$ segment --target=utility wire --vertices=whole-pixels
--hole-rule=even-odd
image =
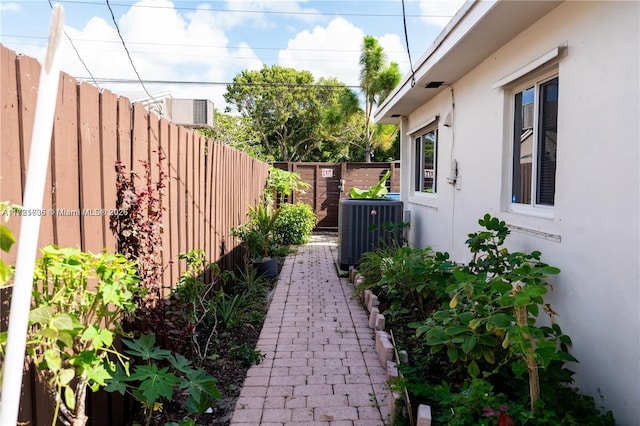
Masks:
[[[412,62],[408,36],[407,27],[405,8],[405,4],[404,0],[402,0],[402,10],[404,29],[405,38],[408,56],[409,58],[409,62],[411,73],[411,87],[414,87],[416,83],[415,79],[415,75]]]
[[[79,52],[70,36],[67,34],[66,30],[63,30],[64,33],[66,37],[70,43],[76,54],[78,58],[91,78],[91,79],[98,89],[101,89],[88,67],[82,58]],[[52,3],[51,0],[48,0],[51,9],[53,10],[54,8]]]
[[[157,103],[157,101],[150,93],[147,89],[136,68],[134,64],[128,49],[124,40],[122,36],[113,11],[109,2],[109,0],[106,0],[106,3],[109,10],[118,35],[120,39],[128,57],[134,71],[143,89],[150,99]]]
[[[156,9],[168,9],[194,11],[200,11],[204,10],[214,12],[243,13],[266,14],[291,15],[338,16],[369,17],[385,18],[396,17],[400,15],[390,14],[360,13],[325,12],[315,11],[287,11],[265,10],[231,9],[227,9],[209,8],[205,9],[196,7],[191,7],[179,6],[175,4],[171,6],[166,6],[146,4],[120,3],[114,3],[113,7],[130,7]],[[414,14],[406,16],[413,18],[450,18],[451,14]],[[57,0],[61,3],[65,3],[94,5],[102,3],[95,1],[85,1]]]
[[[227,46],[221,45],[192,44],[180,43],[139,42],[138,42],[128,40],[127,45],[145,45],[165,47],[187,47],[213,49],[236,49],[247,48],[243,45],[231,45]],[[289,51],[310,52],[321,52],[344,53],[360,53],[361,49],[328,49],[306,48],[292,48],[288,47],[285,49]],[[10,37],[18,39],[36,39],[47,40],[47,37],[43,36],[12,34],[4,34],[0,33],[0,37]],[[75,39],[77,41],[106,44],[119,43],[118,41],[94,39]],[[260,47],[250,46],[251,50],[283,50],[283,47],[270,47],[258,46]],[[384,50],[387,52],[399,53],[399,51]],[[26,44],[22,43],[14,42],[13,44]],[[172,56],[174,54],[167,54]]]
[[[167,85],[171,84],[178,85],[231,85],[261,87],[274,87],[301,88],[317,88],[336,89],[338,90],[346,88],[358,89],[362,87],[358,84],[350,85],[310,84],[282,83],[272,83],[230,82],[202,81],[170,80],[144,80],[145,83],[150,84],[162,84]],[[114,78],[98,78],[97,80],[104,84],[138,84],[141,80]],[[75,77],[80,80],[88,80],[88,77]]]

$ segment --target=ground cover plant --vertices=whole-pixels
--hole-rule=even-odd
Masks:
[[[380,297],[382,310],[388,320],[388,328],[393,330],[397,348],[409,352],[409,361],[399,366],[403,377],[392,382],[391,387],[409,391],[413,408],[422,403],[431,405],[436,424],[457,425],[543,425],[554,424],[577,425],[614,425],[612,413],[602,411],[598,402],[572,387],[573,377],[570,364],[578,361],[570,354],[571,338],[563,333],[554,312],[544,299],[550,287],[547,281],[548,276],[558,274],[559,269],[544,263],[540,252],[509,252],[503,244],[510,231],[504,222],[486,214],[479,222],[483,229],[470,235],[466,242],[472,254],[472,260],[464,265],[451,262],[448,254],[406,247],[387,247],[366,255],[360,267],[365,279],[362,287],[369,288]]]
[[[187,269],[167,298],[153,308],[146,309],[133,326],[138,337],[128,343],[128,353],[134,356],[141,374],[134,373],[128,378],[118,375],[117,380],[109,390],[122,392],[129,391],[139,403],[140,410],[132,413],[132,422],[151,425],[181,424],[228,425],[248,367],[260,362],[264,356],[255,347],[268,305],[268,295],[275,282],[263,279],[251,265],[237,273],[220,271],[217,265],[205,263],[206,254],[199,249],[179,255],[187,262]],[[139,387],[141,383],[140,378],[146,379],[150,377],[158,378],[162,385],[147,393],[129,389],[131,383]],[[149,339],[153,339],[158,349],[143,349],[150,346]],[[199,396],[193,399],[194,379]]]

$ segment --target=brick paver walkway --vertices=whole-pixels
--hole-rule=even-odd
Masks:
[[[328,235],[314,235],[310,243],[300,247],[295,255],[287,256],[258,343],[258,349],[267,356],[265,360],[249,370],[231,421],[231,425],[318,425],[335,426],[349,425],[374,426],[383,425],[387,419],[386,384],[386,372],[381,366],[375,351],[374,334],[368,326],[368,317],[365,310],[353,296],[353,287],[346,278],[339,278],[334,265],[337,253],[336,238]]]

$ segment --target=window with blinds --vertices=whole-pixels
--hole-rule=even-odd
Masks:
[[[512,192],[512,203],[517,204],[549,206],[554,206],[556,165],[558,109],[558,96],[559,80],[557,75],[547,79],[535,82],[518,91],[514,95],[514,106]]]
[[[415,146],[415,183],[414,190],[417,192],[435,194],[437,189],[437,153],[438,149],[437,138],[437,130],[435,127],[415,137],[414,136]]]

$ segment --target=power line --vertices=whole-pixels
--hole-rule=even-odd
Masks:
[[[283,11],[261,10],[237,9],[230,9],[187,7],[175,5],[167,6],[143,4],[123,3],[114,3],[113,7],[120,7],[158,9],[166,9],[192,11],[203,11],[220,12],[239,13],[262,14],[294,15],[327,16],[340,16],[363,17],[391,18],[396,17],[400,17],[403,15],[393,14],[357,13],[324,12],[312,11]],[[411,14],[405,16],[413,18],[449,18],[453,15],[447,14]],[[85,1],[63,0],[58,0],[59,3],[81,4],[92,5],[102,4],[97,1]]]
[[[73,42],[73,41],[66,31],[67,30],[63,30],[64,33],[66,37],[70,43],[78,58],[90,76],[92,80],[98,89],[100,89],[100,87],[96,81],[88,67],[82,58],[78,50]],[[54,8],[52,3],[51,0],[48,0],[51,10],[55,9]]]
[[[409,42],[407,29],[407,25],[405,11],[405,4],[404,0],[402,0],[402,10],[403,20],[404,32],[406,44],[407,51],[409,59],[409,63],[411,71],[411,87],[414,87],[416,82],[415,79],[415,75],[409,47]]]
[[[358,89],[362,87],[359,85],[345,85],[315,84],[279,83],[252,83],[248,82],[244,83],[232,82],[200,81],[174,80],[144,80],[145,83],[150,84],[160,84],[191,85],[218,85],[222,86],[233,85],[238,85],[258,87],[274,87],[301,88],[311,88],[342,89],[347,88]],[[97,78],[97,80],[103,84],[137,84],[141,80],[121,78]],[[80,80],[87,80],[87,77],[75,77]]]
[[[189,47],[196,48],[219,49],[236,49],[247,48],[247,46],[239,45],[224,46],[220,45],[191,44],[177,43],[138,42],[137,42],[128,40],[127,45],[144,45],[164,47]],[[360,53],[360,49],[325,49],[307,48],[309,49],[300,48],[264,47],[257,47],[251,46],[250,50],[281,50],[305,52],[321,52],[344,53]],[[18,39],[34,39],[45,40],[48,38],[44,36],[16,35],[17,34],[0,34],[1,37],[12,37]],[[76,41],[85,42],[110,44],[119,43],[118,41],[93,39],[76,39]],[[398,53],[401,51],[388,51],[387,52]],[[413,53],[422,53],[418,51],[413,51]],[[15,42],[12,44],[20,44]],[[140,53],[139,51],[135,53]]]
[[[114,14],[110,4],[109,5],[109,0],[106,0],[106,3],[109,10],[118,35],[120,39],[128,57],[132,67],[136,75],[146,94],[152,99],[157,102],[155,98],[150,94],[140,76],[134,64],[128,49],[124,40],[122,36]]]

